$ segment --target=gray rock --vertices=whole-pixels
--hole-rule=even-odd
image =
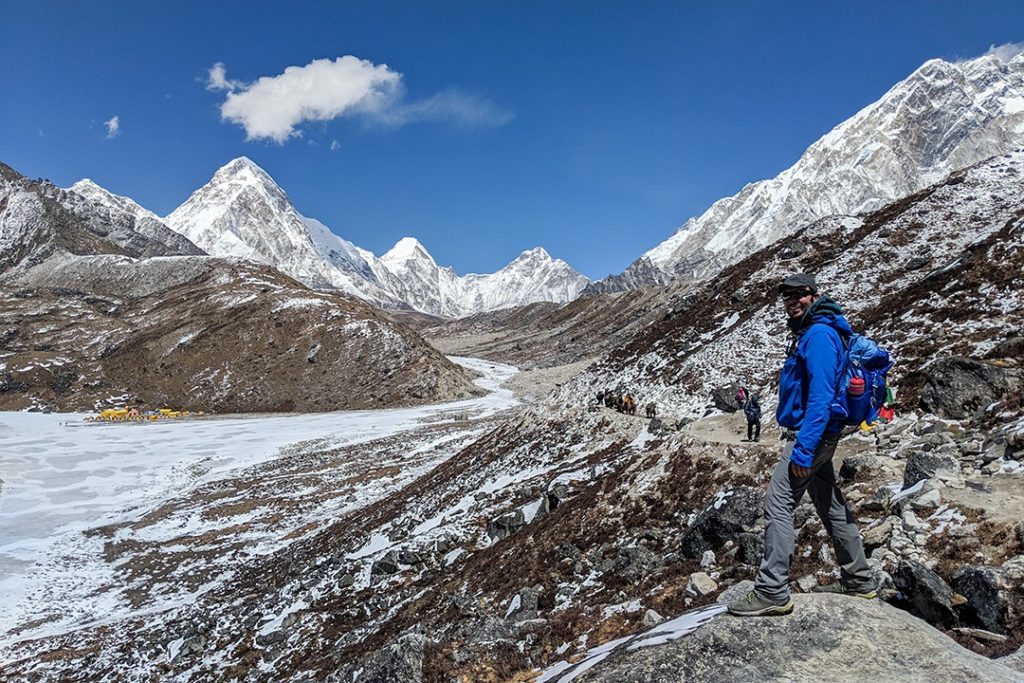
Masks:
[[[543,588],[540,584],[520,590],[517,595],[518,601],[518,606],[509,613],[507,618],[515,622],[537,619],[539,615],[538,609],[539,597]]]
[[[393,642],[360,661],[350,664],[335,672],[327,679],[331,683],[347,683],[355,679],[357,671],[359,683],[423,683],[423,673],[424,652],[426,640],[422,633],[414,631],[402,635]]]
[[[910,609],[930,623],[951,626],[957,619],[952,607],[953,592],[942,578],[919,562],[904,560],[899,565],[893,577],[896,588],[900,591]]]
[[[887,510],[894,495],[893,491],[887,487],[881,487],[874,492],[869,498],[861,502],[859,506],[861,510],[873,512],[883,512]]]
[[[887,544],[893,529],[892,524],[888,519],[879,524],[865,529],[862,533],[863,544],[867,548],[873,548]]]
[[[704,572],[697,572],[690,575],[687,585],[687,591],[693,595],[698,596],[703,596],[708,595],[714,592],[718,589],[717,583],[711,579],[709,575]]]
[[[742,597],[752,590],[753,590],[754,584],[752,580],[743,580],[733,585],[721,592],[716,600],[718,604],[727,604]]]
[[[940,490],[935,489],[931,489],[913,498],[910,502],[912,509],[919,511],[930,511],[936,509],[942,501]]]
[[[864,481],[872,476],[886,471],[886,462],[890,459],[886,457],[870,455],[857,455],[845,458],[839,472],[839,477],[847,482]]]
[[[982,566],[962,568],[953,575],[952,587],[968,601],[961,609],[968,621],[979,625],[989,631],[1002,634],[1006,632],[1004,626],[1007,610],[1007,602],[1003,592],[1005,587],[999,572],[992,567]]]
[[[614,649],[608,657],[597,663],[582,661],[575,669],[592,666],[574,681],[609,683],[731,683],[735,682],[820,683],[824,680],[849,683],[873,680],[897,680],[903,683],[1010,683],[1019,680],[1019,675],[1005,666],[968,651],[947,636],[910,615],[880,601],[853,600],[844,596],[822,594],[794,595],[796,610],[789,616],[758,619],[742,619],[723,614],[714,617],[689,634],[666,643],[642,647],[645,640],[653,644],[661,626],[631,638]]]
[[[644,625],[648,627],[654,626],[665,620],[659,613],[652,609],[648,609],[645,613],[643,619]]]
[[[907,461],[906,468],[904,473],[903,488],[905,489],[915,484],[919,481],[936,477],[959,478],[960,468],[958,460],[954,456],[922,452],[918,451],[911,454]]]
[[[492,539],[499,540],[503,539],[511,535],[526,525],[524,513],[520,508],[512,513],[506,514],[488,522],[487,527],[487,533]]]
[[[719,387],[712,390],[711,395],[711,399],[714,404],[715,408],[723,412],[734,413],[741,408],[736,401],[736,396],[740,386],[735,382],[728,385]]]
[[[736,540],[739,535],[750,528],[762,514],[763,502],[763,491],[749,487],[741,486],[721,491],[698,516],[694,522],[684,533],[681,540],[680,551],[684,556],[695,559],[701,557],[706,550],[714,550],[720,547],[728,540]]]
[[[1020,369],[1004,367],[963,357],[945,357],[936,361],[924,372],[927,384],[921,395],[920,403],[923,409],[943,417],[956,419],[969,418],[979,414],[989,405],[996,402],[1009,393],[1019,393],[1024,387]]]
[[[736,539],[737,549],[736,559],[743,563],[754,566],[758,566],[763,558],[764,550],[764,534],[757,532],[746,532],[738,535]]]

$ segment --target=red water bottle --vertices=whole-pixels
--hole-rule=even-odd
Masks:
[[[865,390],[865,382],[863,378],[855,376],[850,381],[848,386],[847,393],[852,396],[860,396],[864,394]]]

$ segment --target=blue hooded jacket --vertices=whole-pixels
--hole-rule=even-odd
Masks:
[[[826,432],[832,433],[842,431],[843,423],[832,418],[830,408],[841,372],[844,347],[843,337],[849,337],[852,331],[839,306],[825,295],[816,300],[800,321],[790,321],[796,332],[797,339],[782,368],[779,385],[779,399],[776,415],[778,425],[798,431],[790,460],[803,467],[811,467],[820,440]]]

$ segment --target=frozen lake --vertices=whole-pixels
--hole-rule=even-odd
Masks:
[[[191,488],[272,459],[286,446],[316,439],[326,448],[355,444],[414,430],[428,424],[489,416],[516,404],[511,391],[499,387],[517,371],[514,367],[477,359],[452,358],[457,362],[483,374],[475,383],[489,392],[480,398],[416,408],[295,415],[210,417],[192,420],[139,423],[85,423],[81,414],[0,413],[0,576],[0,644],[7,640],[4,634],[31,615],[30,595],[36,603],[42,593],[53,593],[51,599],[59,598],[60,586],[54,584],[56,575],[67,574],[66,580],[73,580],[75,568],[53,566],[68,554],[64,550],[81,542],[82,532],[100,526],[132,520],[169,498],[182,496]]]

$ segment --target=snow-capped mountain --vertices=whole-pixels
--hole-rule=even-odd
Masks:
[[[774,178],[746,185],[738,194],[715,202],[702,216],[690,218],[675,234],[637,259],[624,273],[601,282],[598,289],[621,289],[646,284],[659,284],[680,278],[707,276],[821,217],[836,214],[853,214],[873,209],[932,184],[953,171],[1024,145],[1024,54],[1005,62],[992,55],[957,63],[931,59],[875,102],[845,121],[808,148],[797,163]]]
[[[407,307],[429,314],[454,317],[541,301],[566,302],[576,297],[589,281],[562,261],[551,258],[542,248],[528,251],[494,274],[458,276],[451,268],[439,266],[417,239],[405,237],[381,258],[339,237],[320,221],[300,215],[271,176],[244,156],[230,162],[215,173],[212,179],[165,219],[168,224],[214,256],[240,256],[271,265],[314,288],[340,290],[386,307]]]
[[[214,256],[238,256],[273,266],[313,288],[339,290],[381,305],[394,304],[393,299],[378,286],[366,257],[373,256],[335,235],[323,225],[298,213],[285,193],[266,172],[246,157],[240,157],[220,168],[208,183],[196,191],[181,205],[165,218],[166,223]]]
[[[405,237],[375,263],[375,272],[388,290],[417,310],[445,317],[460,317],[480,312],[513,307],[541,301],[564,302],[573,300],[589,281],[561,260],[552,258],[542,247],[526,251],[506,266],[492,274],[468,274],[460,277],[449,267],[440,267],[416,238]]]
[[[154,213],[146,209],[130,198],[112,193],[88,179],[83,179],[66,189],[61,189],[48,183],[41,184],[41,190],[73,214],[95,233],[121,246],[127,254],[136,257],[179,255],[203,255],[203,251],[181,234],[171,229]]]

